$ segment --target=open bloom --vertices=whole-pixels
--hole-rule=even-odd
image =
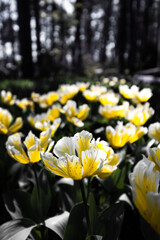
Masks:
[[[127,98],[128,99],[132,99],[133,102],[136,103],[146,102],[151,98],[152,94],[152,92],[150,88],[145,88],[141,90],[138,89],[140,88],[135,85],[131,86],[131,87],[130,89],[128,85],[122,85],[120,86],[119,87],[119,91],[123,97]]]
[[[68,121],[79,127],[81,127],[85,124],[83,122],[87,117],[89,113],[89,109],[90,110],[87,104],[80,105],[78,109],[77,106],[76,102],[72,100],[68,100],[67,104],[63,107],[63,111],[65,114]]]
[[[13,117],[10,112],[6,109],[0,108],[0,133],[5,134],[15,133],[17,131],[23,126],[23,122],[21,117],[16,118],[15,122],[13,123],[12,124],[13,120]]]
[[[62,84],[59,89],[58,91],[59,93],[60,99],[60,103],[64,105],[65,104],[66,104],[68,100],[73,98],[79,91],[79,87],[77,85],[73,84],[72,85],[68,84]]]
[[[3,103],[9,105],[13,105],[15,103],[16,97],[15,95],[11,95],[13,94],[9,91],[2,90],[1,93],[1,99]]]
[[[117,117],[124,117],[125,115],[125,113],[129,106],[129,103],[125,101],[124,100],[123,105],[112,105],[108,104],[104,106],[100,106],[99,109],[99,113],[104,117],[108,119],[111,119]]]
[[[107,126],[106,129],[106,134],[108,141],[112,147],[118,148],[122,147],[128,142],[132,143],[136,141],[142,137],[142,136],[148,132],[147,128],[139,126],[139,127],[136,126],[131,123],[127,123],[126,125],[123,125],[123,122],[119,121],[115,129],[111,126]]]
[[[111,149],[105,141],[101,141],[92,139],[92,134],[86,131],[84,131],[75,134],[73,137],[64,137],[57,142],[55,146],[53,151],[54,155],[51,153],[46,153],[42,154],[42,159],[46,168],[55,174],[67,178],[71,178],[76,180],[80,180],[83,178],[91,176],[98,176],[102,178],[108,177],[117,167],[119,160],[118,155],[114,153],[113,149]]]
[[[41,158],[40,153],[47,150],[48,151],[50,151],[53,145],[53,142],[50,137],[51,137],[51,130],[49,129],[45,130],[47,131],[42,132],[41,131],[40,138],[38,138],[30,131],[22,144],[21,135],[22,134],[18,133],[14,134],[8,137],[8,139],[6,143],[6,146],[8,154],[17,161],[21,163],[26,164],[38,162],[42,159]]]
[[[131,86],[131,87],[130,89],[128,85],[120,85],[119,87],[119,91],[122,96],[127,99],[133,99],[138,91],[139,91],[139,88],[135,85]]]
[[[150,124],[148,131],[148,135],[153,138],[156,139],[160,144],[160,122],[155,122],[157,123]]]
[[[135,125],[137,126],[144,125],[149,118],[154,114],[154,109],[150,107],[149,103],[148,102],[143,105],[139,104],[135,109],[133,106],[130,106],[128,110],[126,112],[126,116],[125,116],[128,120],[129,121]]]
[[[120,96],[112,91],[109,91],[99,96],[99,100],[102,105],[111,104],[111,105],[115,105],[119,102]]]
[[[134,168],[133,172],[129,174],[130,181],[132,188],[132,194],[134,203],[138,210],[142,216],[152,227],[159,235],[160,233],[160,193],[158,192],[159,186],[160,174],[155,168],[155,164],[151,161],[145,157],[143,155],[143,159],[137,163],[137,164]]]

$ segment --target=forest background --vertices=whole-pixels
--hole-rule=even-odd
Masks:
[[[0,79],[15,79],[19,78],[36,80],[33,82],[39,86],[39,82],[48,80],[55,89],[64,76],[73,79],[78,76],[92,78],[98,78],[102,76],[124,75],[129,76],[143,70],[146,70],[142,73],[156,76],[159,75],[160,59],[160,0],[106,0],[43,0],[0,0]]]

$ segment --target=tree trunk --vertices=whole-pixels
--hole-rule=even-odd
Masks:
[[[106,48],[107,42],[109,39],[109,35],[110,19],[112,11],[112,0],[108,0],[106,8],[105,7],[104,23],[102,35],[101,47],[100,52],[100,61],[103,65],[105,63],[106,59]]]
[[[126,1],[128,0],[120,0],[119,6],[120,8],[119,18],[118,23],[119,21],[118,28],[117,41],[116,45],[116,49],[118,57],[119,72],[122,73],[124,72],[125,66],[125,60],[126,36],[126,23],[127,25],[126,18]]]
[[[76,26],[75,41],[72,49],[73,63],[73,68],[77,71],[75,72],[81,73],[82,71],[82,54],[81,41],[80,37],[81,33],[81,19],[83,8],[83,0],[77,0],[76,4],[75,5],[75,16],[77,24]]]
[[[31,39],[30,18],[30,0],[17,0],[18,12],[18,16],[19,32],[20,47],[20,51],[22,58],[22,77],[25,78],[31,78],[33,75],[33,65],[32,58]]]

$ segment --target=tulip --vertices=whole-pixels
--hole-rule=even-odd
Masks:
[[[103,141],[92,139],[92,134],[88,132],[83,130],[82,132],[76,134],[72,137],[64,137],[57,142],[55,146],[53,151],[54,155],[51,153],[46,153],[48,152],[42,154],[42,159],[44,164],[48,170],[55,174],[65,178],[71,178],[75,180],[80,180],[86,177],[94,176],[98,176],[101,178],[106,178],[116,169],[120,159],[117,154],[114,153],[113,149],[111,149],[105,141]]]
[[[143,159],[137,163],[132,173],[130,173],[129,177],[132,189],[132,193],[133,201],[138,210],[142,216],[151,226],[159,235],[160,233],[160,194],[158,191],[159,187],[160,173],[155,168],[155,164],[144,156],[143,155]]]
[[[125,126],[124,127],[123,122],[119,121],[116,127],[115,126],[115,130],[112,126],[107,126],[106,129],[106,136],[108,141],[112,147],[119,148],[124,146],[135,133],[135,129],[131,128],[132,127]]]
[[[134,124],[134,125],[139,126],[144,125],[147,121],[154,113],[154,109],[150,107],[149,103],[145,103],[144,105],[139,104],[135,109],[132,105],[126,112],[126,116],[127,120]]]
[[[116,95],[113,91],[109,91],[105,93],[100,96],[99,95],[99,100],[102,105],[110,104],[112,105],[116,105],[119,101],[120,97],[117,93]]]
[[[15,103],[16,97],[15,95],[11,95],[13,94],[9,91],[2,90],[1,93],[1,99],[3,103],[9,105],[13,105]]]
[[[46,113],[41,113],[43,114],[38,114],[34,116],[30,116],[29,115],[28,120],[31,125],[32,126],[37,129],[41,131],[44,131],[48,129],[51,129],[51,136],[52,138],[59,127],[61,122],[61,118],[57,118],[53,121],[52,122],[48,120],[48,117]]]
[[[58,91],[60,98],[60,103],[64,105],[65,104],[66,104],[68,100],[72,99],[79,91],[79,87],[77,85],[73,84],[72,85],[66,84],[66,85],[64,84],[62,85],[61,85]]]
[[[157,123],[150,124],[148,131],[148,135],[153,138],[156,139],[160,144],[160,123],[159,122],[155,122]]]
[[[126,110],[128,109],[129,103],[127,102],[123,102],[123,105],[114,105],[108,104],[104,106],[100,106],[99,109],[99,113],[104,117],[108,119],[111,119],[117,117],[124,117],[125,115]]]
[[[75,101],[71,100],[70,99],[64,107],[63,106],[63,111],[65,114],[68,121],[79,127],[81,127],[85,124],[83,122],[87,117],[89,113],[89,109],[90,110],[87,104],[82,104],[84,105],[79,106],[79,108],[77,108],[77,105]]]
[[[40,138],[38,138],[30,131],[23,142],[22,142],[21,138],[21,134],[19,133],[14,134],[8,137],[8,139],[6,143],[6,148],[8,153],[12,158],[21,163],[26,164],[38,162],[42,159],[41,158],[40,153],[44,151],[50,151],[53,145],[53,141],[51,139],[51,130],[49,129],[45,130],[47,131],[42,132],[41,131]]]
[[[0,108],[0,133],[3,134],[7,134],[14,133],[20,129],[23,125],[23,122],[21,117],[16,118],[15,122],[13,123],[12,124],[13,120],[13,117],[10,112],[6,109]]]
[[[152,148],[151,147],[148,151],[148,158],[155,163],[155,166],[159,172],[160,170],[160,145],[159,143],[158,147]]]

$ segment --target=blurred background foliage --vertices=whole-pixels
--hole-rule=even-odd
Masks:
[[[159,39],[160,33],[160,0],[100,0],[102,1],[94,0],[30,0],[1,0],[0,5],[0,79],[15,79],[19,78],[30,79],[34,79],[37,86],[42,79],[45,82],[47,80],[52,83],[52,87],[56,87],[64,75],[70,78],[78,75],[91,78],[95,77],[121,74],[130,75],[143,70],[151,69],[152,74],[159,76],[160,56],[160,43]]]

